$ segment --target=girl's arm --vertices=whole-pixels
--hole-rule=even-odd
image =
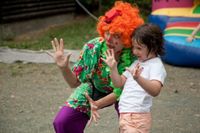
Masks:
[[[137,82],[146,92],[155,97],[156,96],[159,94],[162,87],[162,83],[160,81],[156,80],[150,80],[146,79],[141,76],[140,75],[143,69],[142,66],[141,68],[139,63],[137,64],[136,65],[133,70],[127,69],[128,71],[132,73],[133,77]]]
[[[114,86],[118,88],[124,87],[123,86],[124,84],[126,79],[125,77],[120,75],[117,68],[117,63],[115,59],[114,50],[112,49],[110,49],[106,51],[105,56],[106,54],[106,59],[102,59],[104,58],[101,59],[110,67],[110,76]]]
[[[119,74],[118,71],[117,67],[113,67],[115,68],[111,68],[111,72],[110,76],[114,86],[118,88],[122,88],[124,86],[126,79],[124,76]]]
[[[159,94],[162,87],[162,85],[160,81],[154,80],[149,80],[142,78],[144,77],[139,76],[135,79],[141,87],[148,93],[152,96],[156,97],[157,95],[158,97],[158,93]]]
[[[117,97],[115,93],[113,91],[112,93],[96,101],[92,100],[88,94],[85,95],[90,104],[91,108],[91,117],[88,123],[90,125],[92,121],[93,119],[96,123],[99,117],[100,117],[97,110],[109,105],[111,105],[117,101]],[[124,76],[120,76],[119,72],[118,74],[117,63],[114,57],[114,51],[112,50],[107,50],[105,54],[106,55],[106,59],[101,58],[110,68],[110,76],[114,86],[120,88],[124,85],[125,81],[126,80]]]

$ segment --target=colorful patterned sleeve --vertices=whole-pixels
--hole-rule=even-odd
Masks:
[[[89,81],[87,80],[91,77],[92,73],[93,70],[98,60],[98,56],[99,56],[96,51],[97,51],[99,46],[98,45],[98,38],[96,38],[88,42],[84,45],[78,60],[74,65],[72,69],[72,70],[75,74],[77,78],[78,78],[80,82],[84,82]]]

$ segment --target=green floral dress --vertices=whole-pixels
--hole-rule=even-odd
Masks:
[[[120,95],[122,90],[113,86],[111,79],[109,75],[110,74],[110,70],[108,66],[106,64],[101,58],[105,58],[105,53],[107,49],[107,47],[106,43],[103,38],[99,37],[92,40],[85,44],[78,60],[73,67],[72,70],[74,72],[81,83],[81,85],[75,89],[71,96],[67,99],[66,104],[66,105],[75,109],[81,112],[88,113],[86,114],[90,115],[90,107],[89,103],[85,97],[85,92],[87,92],[92,98],[93,89],[93,85],[99,91],[96,91],[102,93],[106,95],[113,92],[119,98]],[[130,66],[132,62],[136,59],[132,54],[130,49],[123,49],[120,56],[118,63],[118,70],[120,74],[124,71],[126,67]]]

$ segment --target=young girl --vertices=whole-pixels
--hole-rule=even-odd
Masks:
[[[119,75],[117,68],[117,62],[116,62],[113,50],[108,50],[106,53],[106,59],[102,59],[109,65],[111,73],[110,75],[114,86],[122,88],[123,86],[123,91],[120,98],[119,103],[120,121],[119,119],[120,133],[149,133],[151,125],[151,116],[150,109],[152,105],[152,98],[156,96],[160,93],[162,87],[166,76],[166,71],[162,62],[159,56],[163,54],[163,38],[162,31],[156,26],[152,24],[145,24],[140,27],[136,29],[132,37],[132,42],[133,46],[132,51],[134,55],[138,58],[122,75]]]

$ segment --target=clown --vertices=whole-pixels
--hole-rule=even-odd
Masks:
[[[117,1],[114,6],[110,10],[105,13],[105,15],[100,17],[97,26],[97,30],[100,36],[89,41],[85,44],[83,48],[79,58],[72,68],[72,71],[69,66],[69,62],[70,54],[64,57],[64,43],[62,39],[58,40],[56,38],[51,42],[55,52],[53,56],[56,63],[60,69],[62,73],[64,78],[71,88],[76,88],[66,101],[64,106],[60,110],[55,118],[53,125],[56,133],[83,133],[85,127],[90,117],[91,109],[90,105],[85,95],[86,92],[94,100],[96,104],[98,109],[100,109],[111,104],[116,103],[121,93],[121,88],[115,88],[110,78],[110,70],[108,66],[103,62],[102,58],[106,59],[105,53],[108,49],[112,49],[115,54],[115,58],[118,63],[118,70],[120,73],[124,72],[125,68],[129,66],[135,59],[131,51],[131,35],[137,27],[144,23],[143,19],[139,16],[139,12],[138,8],[133,6],[129,3]]]

